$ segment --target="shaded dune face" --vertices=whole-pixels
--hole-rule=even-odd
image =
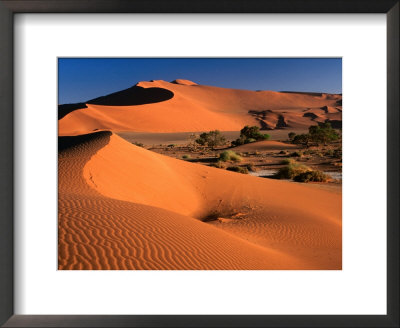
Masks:
[[[108,132],[100,132],[89,135],[69,138],[60,138],[59,167],[59,269],[341,269],[341,196],[333,193],[291,183],[247,176],[166,157],[135,146]]]
[[[87,108],[87,105],[84,103],[76,103],[74,104],[67,104],[59,105],[58,108],[58,120],[62,119],[64,117],[68,114],[76,110],[80,109]]]
[[[97,98],[87,102],[85,108],[79,108],[62,117],[59,121],[59,135],[72,135],[88,133],[98,129],[103,129],[115,131],[159,132],[189,132],[208,131],[217,129],[227,131],[238,131],[246,125],[256,125],[265,130],[286,128],[303,129],[326,120],[341,120],[341,95],[336,95],[317,93],[294,93],[267,91],[255,91],[231,89],[200,85],[188,80],[176,80],[171,83],[163,81],[140,82],[132,88],[103,97]],[[311,116],[304,116],[305,111],[315,112],[318,117],[318,121]]]
[[[130,106],[157,103],[171,99],[174,95],[172,92],[166,89],[154,87],[146,88],[135,86],[133,87],[101,97],[95,98],[84,103],[58,105],[58,118],[59,120],[75,110],[87,108],[87,104],[92,104],[106,106]]]
[[[93,104],[107,106],[123,106],[142,105],[146,104],[157,103],[171,99],[175,95],[171,91],[166,89],[155,87],[145,88],[138,86],[134,86],[130,88],[105,96],[100,97],[87,101],[88,104]]]

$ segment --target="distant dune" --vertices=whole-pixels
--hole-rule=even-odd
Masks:
[[[133,145],[110,132],[99,132],[86,135],[59,138],[59,269],[341,269],[341,195],[290,182],[258,178],[170,158]],[[225,118],[221,106],[228,105],[213,87],[178,85],[162,82],[151,82],[147,86],[156,84],[160,87],[175,85],[173,98],[164,103],[172,102],[176,97],[182,105],[176,112],[185,112],[183,93],[197,99],[199,108]],[[69,117],[69,123],[76,119],[76,130],[81,117],[83,122],[81,131],[91,125],[96,112],[98,124],[116,124],[105,113],[112,109],[88,105],[88,109],[74,111],[63,118],[60,123]],[[162,112],[161,105],[139,105],[140,109],[123,109],[128,112]],[[247,95],[252,92],[219,89],[238,101],[242,94]],[[217,110],[206,109],[213,93]],[[200,104],[201,95],[206,93],[210,96]],[[248,105],[246,98],[242,96],[243,108]],[[187,92],[186,88],[195,88],[193,92]],[[136,123],[127,119],[127,125]],[[272,146],[272,142],[263,142]]]
[[[77,135],[101,130],[145,132],[186,132],[207,131],[217,129],[224,131],[238,131],[245,125],[256,125],[263,129],[280,129],[284,128],[305,129],[310,125],[329,120],[341,123],[342,111],[342,96],[335,94],[237,90],[201,85],[191,81],[178,79],[172,82],[159,81],[141,82],[128,89],[78,104],[59,105],[59,135]]]
[[[259,142],[254,142],[246,144],[232,148],[233,151],[240,152],[262,151],[278,150],[293,149],[298,148],[298,145],[284,143],[276,141],[257,141]]]

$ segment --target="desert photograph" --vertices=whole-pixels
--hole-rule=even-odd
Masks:
[[[58,58],[58,270],[342,270],[342,63],[341,58]]]

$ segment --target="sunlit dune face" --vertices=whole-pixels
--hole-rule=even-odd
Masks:
[[[62,138],[59,157],[59,269],[242,269],[341,269],[341,194],[334,193],[288,182],[257,178],[195,164],[163,156],[133,145],[108,132],[100,132],[85,136]]]
[[[103,129],[118,131],[157,132],[184,132],[207,131],[217,129],[225,131],[239,130],[245,125],[256,125],[265,130],[285,128],[304,129],[311,125],[328,120],[333,121],[341,121],[342,110],[341,103],[341,95],[275,92],[271,91],[253,91],[229,89],[199,85],[191,81],[183,80],[176,80],[171,83],[159,80],[151,82],[140,82],[133,87],[110,95],[90,100],[83,104],[61,105],[59,117],[59,135],[77,135]]]

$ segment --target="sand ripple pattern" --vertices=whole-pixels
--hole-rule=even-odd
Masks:
[[[310,210],[302,213],[297,205],[291,205],[287,201],[279,203],[271,191],[279,195],[281,187],[290,200],[301,192],[307,200],[314,195],[316,190],[297,187],[287,193],[287,185],[255,178],[167,158],[133,146],[108,132],[100,132],[85,138],[59,152],[59,269],[74,270],[129,270],[194,269],[198,270],[273,269],[341,269],[341,226],[339,197],[325,192],[317,201],[314,212]],[[185,193],[188,201],[178,205],[158,200],[174,190],[168,187],[172,180],[158,181],[154,190],[142,183],[155,174],[146,161],[147,156],[155,156],[156,168],[167,175],[175,170],[183,176],[172,176],[179,186],[174,196],[184,198]],[[230,214],[236,218],[206,223],[199,220],[203,215],[216,210],[221,211],[221,215]],[[130,183],[121,183],[123,178],[130,179]],[[333,204],[325,198],[333,196]],[[149,173],[142,171],[147,165]],[[162,180],[162,173],[157,180]],[[339,210],[332,210],[339,206]],[[126,156],[129,160],[124,162]]]

